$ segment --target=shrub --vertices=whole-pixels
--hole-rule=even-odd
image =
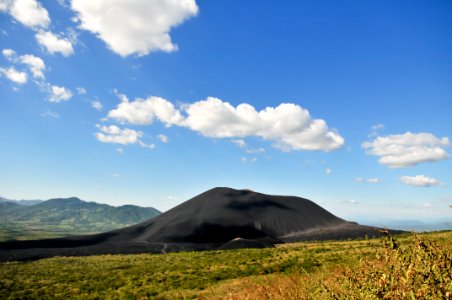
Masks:
[[[382,231],[385,235],[383,240],[384,244],[383,250],[378,253],[376,259],[371,260],[367,259],[361,260],[357,268],[348,268],[339,279],[339,288],[324,286],[326,291],[333,297],[353,297],[371,299],[443,299],[452,299],[452,261],[448,253],[434,243],[420,238],[414,234],[413,240],[410,244],[402,246],[386,231]]]

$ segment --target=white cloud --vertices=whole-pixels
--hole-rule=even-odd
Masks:
[[[49,100],[50,102],[54,102],[56,103],[69,100],[73,95],[71,91],[68,89],[67,88],[54,85],[50,87],[50,90],[51,94]]]
[[[362,144],[363,148],[368,149],[368,154],[376,155],[380,157],[379,162],[388,166],[391,168],[399,168],[413,166],[425,162],[433,162],[445,159],[447,159],[449,156],[445,149],[450,143],[448,137],[438,138],[430,133],[420,133],[414,134],[410,132],[398,135],[391,135],[383,137],[378,137],[374,140],[370,142],[366,142]]]
[[[8,13],[15,19],[19,22],[28,27],[35,28],[41,27],[43,28],[47,28],[51,21],[48,12],[38,1],[34,0],[0,0],[0,10]]]
[[[26,73],[21,71],[17,71],[14,67],[10,67],[6,69],[0,68],[0,73],[4,75],[7,78],[15,83],[20,84],[25,84],[27,81],[27,75]]]
[[[107,44],[109,48],[119,55],[124,56],[135,54],[142,56],[154,51],[160,51],[171,52],[177,50],[177,45],[173,44],[169,33],[173,27],[181,24],[190,17],[194,16],[199,12],[195,0],[135,0],[131,1],[123,0],[98,0],[94,1],[76,0],[72,0],[71,7],[77,14],[77,18],[80,22],[79,28],[90,31]],[[124,23],[120,20],[126,20]]]
[[[130,129],[126,128],[122,129],[117,126],[113,125],[106,126],[96,125],[100,132],[97,132],[95,135],[98,140],[105,143],[110,143],[126,145],[131,144],[136,144],[142,147],[147,148],[151,150],[155,148],[155,144],[147,144],[143,142],[140,138],[143,136],[143,132]],[[117,154],[123,154],[124,152],[122,148],[116,148]]]
[[[103,106],[100,101],[96,100],[94,101],[92,101],[91,104],[93,108],[99,111],[102,110]]]
[[[362,182],[373,183],[373,184],[377,183],[381,183],[383,181],[380,179],[375,177],[371,178],[367,178],[367,179],[365,178],[359,177],[354,180],[357,182]]]
[[[251,157],[249,158],[245,157],[241,157],[241,161],[245,163],[249,163],[247,162],[253,163],[257,161],[259,159],[256,157]]]
[[[44,61],[39,57],[33,55],[28,54],[20,56],[20,61],[28,66],[34,78],[37,78],[44,79],[44,76],[43,71],[44,71],[46,67]]]
[[[0,0],[0,11],[3,12],[7,12],[9,8],[9,1],[5,0]]]
[[[368,178],[367,181],[369,183],[381,183],[382,181],[381,179],[377,178]]]
[[[87,90],[85,88],[81,87],[77,87],[76,89],[78,94],[81,95],[83,95],[87,93]]]
[[[49,31],[40,30],[36,33],[35,37],[39,44],[45,47],[48,52],[52,54],[59,53],[66,57],[72,55],[74,51],[72,43],[69,39],[65,38],[61,38]]]
[[[400,179],[403,183],[416,187],[427,187],[439,185],[442,183],[439,180],[422,175],[418,175],[416,176],[404,176],[400,177]]]
[[[326,174],[331,174],[332,173],[332,169],[328,168],[326,168],[325,171]]]
[[[2,52],[6,59],[16,65],[20,63],[26,65],[29,69],[31,73],[34,78],[44,79],[44,72],[46,68],[44,61],[39,57],[29,54],[23,55],[18,57],[16,53],[13,49],[3,49]]]
[[[120,174],[118,173],[112,173],[111,176],[114,177],[120,177]]]
[[[183,119],[179,112],[172,103],[160,97],[149,97],[146,99],[137,99],[133,102],[129,102],[126,96],[118,93],[122,101],[115,110],[111,110],[108,114],[108,118],[113,119],[122,123],[128,123],[138,125],[147,125],[152,123],[156,119],[157,119],[169,126],[180,123]]]
[[[246,142],[242,139],[234,139],[236,140],[231,140],[231,142],[235,144],[241,148],[246,148],[247,146]]]
[[[157,136],[161,142],[166,143],[170,142],[169,141],[169,138],[166,136],[162,134],[161,134]]]
[[[16,54],[16,52],[14,50],[10,49],[4,49],[3,48],[2,53],[8,60],[12,60],[13,58]]]
[[[128,128],[122,129],[114,125],[105,126],[95,125],[101,132],[96,133],[95,135],[98,140],[105,143],[114,143],[121,144],[125,145],[138,143],[139,139],[144,134],[140,131],[136,131]]]
[[[142,147],[147,148],[152,150],[153,148],[154,150],[155,146],[154,144],[147,144],[143,142],[140,140],[139,139],[138,144]]]
[[[158,97],[151,97],[129,101],[125,95],[121,95],[122,102],[116,108],[108,113],[108,118],[124,123],[139,125],[149,125],[155,120],[159,120],[167,126],[175,125],[189,128],[207,137],[220,138],[243,138],[251,136],[256,136],[274,142],[274,146],[283,150],[319,150],[328,151],[340,148],[344,143],[343,138],[335,131],[329,129],[324,120],[312,118],[307,110],[295,104],[280,104],[277,108],[269,107],[258,112],[254,107],[248,104],[241,104],[235,107],[228,103],[216,98],[210,97],[204,100],[182,106],[180,111],[168,100]],[[181,111],[187,116],[183,117]]]
[[[285,103],[281,104],[275,108],[268,107],[258,112],[253,106],[245,103],[234,107],[229,103],[209,96],[206,100],[199,101],[182,107],[188,115],[181,125],[198,132],[207,137],[224,138],[243,138],[249,136],[256,136],[268,140],[274,141],[274,146],[283,150],[319,150],[328,151],[336,149],[342,146],[344,142],[343,138],[337,133],[328,129],[325,121],[320,119],[312,119],[307,110],[295,104]]]

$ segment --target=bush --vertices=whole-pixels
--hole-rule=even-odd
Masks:
[[[325,291],[329,292],[331,296],[341,298],[350,296],[369,299],[441,299],[452,299],[452,261],[450,256],[442,249],[433,242],[421,239],[417,235],[413,235],[413,242],[402,247],[387,231],[381,231],[385,234],[383,251],[379,252],[374,260],[361,260],[358,268],[348,268],[339,279],[339,288],[325,286]]]

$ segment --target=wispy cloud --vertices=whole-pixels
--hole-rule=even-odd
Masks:
[[[40,115],[43,117],[49,117],[54,118],[58,118],[61,116],[58,113],[50,110],[47,110]]]
[[[91,102],[92,107],[97,110],[100,111],[101,111],[103,107],[102,103],[99,100],[95,100]]]
[[[165,136],[167,135],[160,134],[157,136],[159,140],[163,143],[168,143],[169,141],[169,137]]]
[[[374,177],[368,178],[357,177],[355,180],[356,182],[365,183],[372,183],[370,184],[382,183],[380,182],[384,181],[379,178]]]

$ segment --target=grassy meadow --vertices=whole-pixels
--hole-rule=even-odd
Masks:
[[[120,255],[107,255],[84,257],[58,257],[27,262],[8,262],[0,264],[0,299],[32,298],[37,299],[53,298],[60,299],[194,299],[298,299],[365,298],[369,299],[394,298],[409,299],[416,298],[451,299],[452,295],[452,231],[399,236],[394,241],[392,237],[376,239],[322,242],[310,242],[286,244],[270,249],[248,249],[160,254]]]

